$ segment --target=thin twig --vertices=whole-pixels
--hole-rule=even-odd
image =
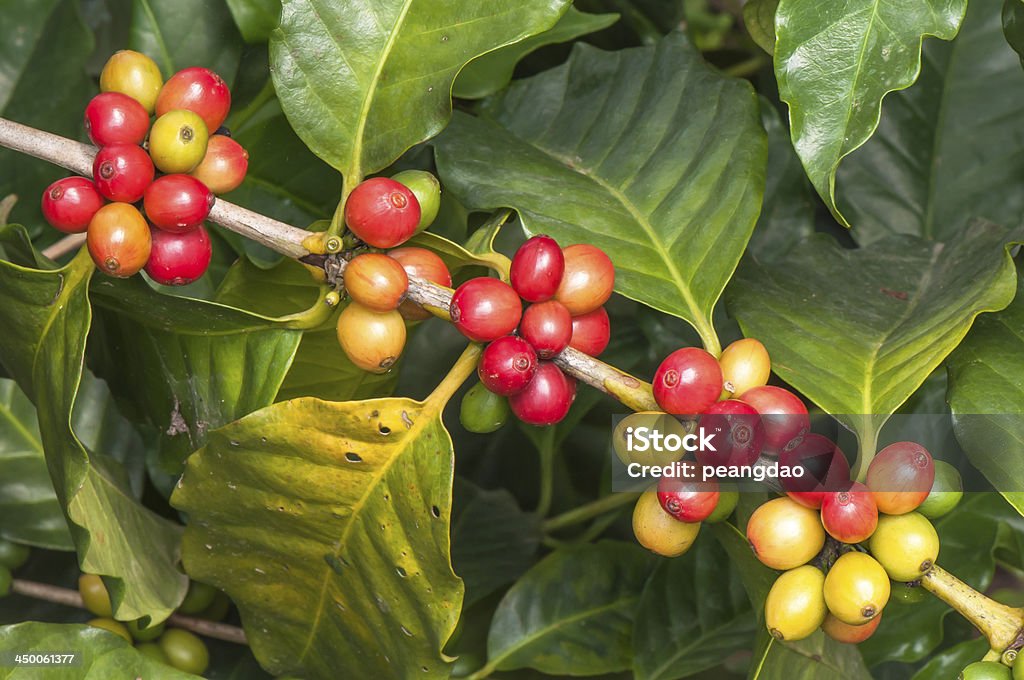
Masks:
[[[41,251],[43,256],[52,260],[56,260],[64,255],[77,250],[80,246],[86,242],[86,234],[81,233],[79,234],[69,234]]]

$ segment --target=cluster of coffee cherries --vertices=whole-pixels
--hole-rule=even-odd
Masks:
[[[85,128],[90,139],[99,149],[94,159],[92,179],[71,176],[54,182],[42,194],[42,211],[49,224],[64,233],[87,233],[87,248],[100,271],[115,277],[129,277],[144,269],[153,280],[164,285],[182,285],[193,282],[205,273],[213,253],[210,238],[203,224],[218,196],[239,187],[248,169],[248,154],[221,126],[230,109],[231,95],[225,81],[207,68],[193,67],[176,72],[165,84],[156,63],[142,53],[126,50],[115,53],[106,63],[100,75],[100,92],[85,108]]]
[[[479,383],[463,398],[462,422],[470,431],[487,432],[501,426],[509,410],[524,423],[537,426],[554,425],[566,416],[576,396],[576,380],[566,375],[552,360],[569,347],[596,357],[604,351],[610,339],[609,317],[604,307],[612,292],[615,278],[613,263],[601,249],[584,243],[562,247],[550,236],[540,235],[528,239],[516,252],[511,262],[510,285],[492,277],[471,278],[456,289],[450,304],[451,321],[470,341],[490,343],[483,350],[478,367]],[[473,412],[489,414],[484,419]]]
[[[958,680],[1024,680],[1024,654],[1019,653],[1011,660],[1007,659],[1009,666],[997,661],[980,661],[969,664],[958,676]]]
[[[184,672],[199,675],[205,672],[209,664],[209,652],[203,640],[191,632],[182,628],[168,627],[163,623],[151,625],[140,620],[123,622],[113,618],[111,601],[105,585],[100,577],[94,574],[82,574],[79,578],[78,587],[84,605],[96,618],[89,621],[88,625],[104,629],[122,637],[135,645],[138,651],[154,659]],[[226,617],[231,607],[231,601],[224,593],[206,584],[196,581],[190,581],[188,590],[184,599],[177,609],[177,613],[211,621],[221,621]]]

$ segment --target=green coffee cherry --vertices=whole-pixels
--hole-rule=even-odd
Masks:
[[[460,410],[460,420],[464,428],[471,432],[484,434],[494,432],[505,424],[510,413],[510,409],[506,398],[488,391],[482,383],[477,383],[463,397]]]
[[[181,614],[194,615],[204,610],[212,604],[218,591],[212,586],[196,581],[190,581],[188,590],[184,599],[177,609]]]
[[[720,491],[718,502],[713,512],[704,521],[708,523],[716,523],[726,520],[733,512],[738,504],[739,496],[738,492],[733,489],[727,489],[723,487]]]
[[[404,185],[415,195],[420,206],[420,219],[417,225],[416,232],[423,231],[431,225],[437,216],[440,205],[440,185],[436,177],[431,173],[420,170],[406,170],[393,176],[392,179]]]
[[[929,494],[921,505],[917,508],[917,512],[930,519],[936,519],[948,513],[959,503],[963,496],[962,480],[958,470],[944,461],[934,460],[935,474],[933,485]]]
[[[1007,666],[997,662],[975,662],[965,667],[959,676],[959,680],[1012,680],[1011,671]]]
[[[78,587],[86,609],[98,617],[108,618],[112,616],[112,606],[108,591],[100,576],[93,574],[82,574],[79,578]]]
[[[166,631],[158,642],[170,665],[182,671],[199,675],[205,672],[209,664],[209,653],[205,644],[199,637],[188,631],[176,628],[171,628]]]
[[[1024,680],[1024,653],[1020,653],[1020,649],[1017,654],[1012,667],[1012,680]]]
[[[4,539],[0,539],[0,566],[6,567],[12,571],[18,569],[29,559],[30,551],[28,547]]]
[[[232,604],[230,599],[225,593],[218,591],[211,605],[210,605],[195,616],[212,621],[222,621],[227,615]]]
[[[163,632],[165,627],[163,623],[145,628],[140,627],[140,620],[134,620],[136,621],[124,622],[125,627],[136,641],[142,642],[146,642],[154,640],[160,636]]]
[[[145,642],[136,645],[137,650],[144,655],[154,660],[164,664],[169,664],[167,657],[159,645],[155,642]]]

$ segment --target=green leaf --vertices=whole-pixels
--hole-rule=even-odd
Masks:
[[[982,658],[988,650],[989,646],[984,638],[980,637],[975,639],[961,642],[935,655],[913,676],[911,680],[955,680],[966,666]]]
[[[1010,46],[1019,54],[1024,65],[1024,0],[1005,0],[1002,13],[1002,23],[1005,37]]]
[[[764,184],[766,145],[753,92],[747,82],[724,77],[705,63],[680,34],[673,34],[654,47],[605,52],[579,44],[566,65],[512,85],[505,94],[486,103],[487,119],[458,114],[449,129],[436,141],[438,166],[446,185],[469,207],[476,209],[506,207],[517,208],[528,233],[549,233],[564,244],[587,242],[604,248],[616,266],[616,291],[692,323],[712,350],[717,346],[710,313],[745,248],[759,211]]]
[[[769,591],[779,573],[762,564],[755,556],[743,531],[727,521],[710,526],[716,538],[729,555],[732,565],[737,569],[752,605],[755,616],[759,621],[763,619],[763,605]],[[749,494],[745,493],[741,495],[741,500]],[[745,519],[740,526],[745,526]]]
[[[744,24],[755,43],[770,55],[774,54],[776,41],[775,16],[780,0],[748,0],[743,7],[743,14]]]
[[[211,433],[206,447],[192,456],[171,502],[190,517],[182,550],[188,573],[225,591],[238,606],[253,650],[261,665],[275,674],[296,673],[308,678],[336,678],[339,668],[352,677],[405,678],[413,668],[419,678],[447,678],[450,670],[441,649],[454,630],[464,591],[450,564],[449,527],[453,465],[451,441],[440,420],[441,411],[462,375],[445,382],[424,403],[400,398],[338,403],[303,398],[276,404]]]
[[[775,17],[776,39],[774,61],[780,96],[789,106],[793,143],[815,188],[841,225],[850,226],[835,205],[835,174],[841,160],[871,137],[879,121],[881,100],[887,93],[911,86],[920,71],[920,53],[923,36],[935,36],[948,41],[955,36],[967,7],[967,0],[912,0],[906,3],[889,0],[852,0],[827,4],[780,0]]]
[[[797,247],[789,257],[775,265],[764,265],[752,260],[743,266],[730,290],[729,308],[747,335],[763,341],[773,359],[773,368],[780,377],[857,433],[863,447],[872,449],[878,430],[965,336],[978,313],[1000,310],[1010,303],[1015,292],[1015,270],[1005,244],[1014,240],[1003,228],[977,222],[961,239],[951,243],[931,243],[907,236],[895,236],[857,250],[844,250],[829,237],[817,236]]]
[[[269,38],[271,33],[278,25],[281,9],[281,0],[226,0],[229,9],[246,43],[259,43],[266,42]]]
[[[506,593],[494,615],[488,639],[488,668],[506,670],[527,667],[549,674],[593,675],[628,669],[632,662],[631,642],[634,613],[653,561],[649,554],[632,543],[604,541],[598,543],[559,549],[532,568]]]
[[[568,0],[496,0],[485,5],[467,0],[454,0],[440,4],[432,0],[382,0],[371,4],[325,0],[285,0],[280,25],[271,36],[271,62],[275,87],[284,109],[295,130],[315,154],[340,171],[351,183],[388,166],[411,146],[434,136],[446,125],[451,114],[450,89],[459,70],[474,57],[550,28],[567,8]]]
[[[177,670],[138,651],[123,638],[106,630],[85,625],[29,622],[0,627],[0,646],[7,656],[15,652],[25,654],[62,653],[75,653],[74,666],[31,667],[8,665],[0,666],[0,680],[65,680],[71,676],[79,680],[109,680],[115,678],[145,678],[149,680],[195,680],[200,677]]]
[[[690,552],[678,559],[661,560],[645,586],[636,613],[633,636],[633,671],[637,680],[672,680],[689,676],[717,666],[732,653],[751,646],[758,620],[751,610],[750,602],[738,573],[731,565],[729,555],[715,540],[703,536]]]
[[[132,0],[132,14],[129,48],[145,53],[157,62],[166,80],[180,69],[192,66],[203,66],[221,75],[230,86],[236,74],[242,49],[242,40],[225,3],[205,0]]]
[[[598,31],[611,25],[618,20],[619,14],[587,14],[570,7],[552,28],[509,46],[485,54],[471,61],[458,75],[453,88],[453,95],[460,98],[477,99],[491,95],[501,90],[511,82],[514,70],[519,61],[541,47],[571,41],[581,36]]]
[[[748,676],[749,680],[819,680],[824,677],[833,680],[870,680],[872,676],[866,667],[856,646],[837,642],[818,630],[810,637],[796,643],[784,643],[776,640],[764,629],[759,633],[757,646],[754,652],[754,661]]]
[[[177,569],[180,528],[143,507],[133,496],[125,470],[112,457],[90,454],[72,428],[71,417],[81,380],[86,339],[92,319],[88,297],[89,279],[95,267],[84,249],[67,267],[53,271],[32,270],[0,261],[0,294],[6,302],[0,306],[0,324],[8,330],[0,336],[0,362],[37,405],[40,430],[50,476],[69,523],[83,571],[105,575],[117,618],[128,620],[150,615],[156,622],[165,619],[182,600],[189,579]]]
[[[1015,179],[1024,173],[1024,140],[1017,133],[1018,114],[1024,107],[1024,75],[1019,60],[1000,37],[999,0],[973,0],[958,36],[953,42],[926,41],[922,50],[921,76],[913,87],[885,98],[882,118],[875,136],[845,160],[839,170],[838,204],[854,225],[852,235],[862,246],[894,233],[906,233],[936,240],[957,239],[971,219],[981,217],[1000,224],[1017,225],[1024,208],[1024,198]]]

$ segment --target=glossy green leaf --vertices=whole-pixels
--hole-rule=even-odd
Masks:
[[[0,627],[0,649],[4,650],[6,664],[0,667],[0,680],[108,680],[116,678],[144,678],[148,680],[197,680],[199,676],[179,671],[165,664],[155,661],[137,650],[120,636],[105,630],[84,625],[28,622]],[[15,652],[23,654],[75,653],[74,666],[53,665],[46,667],[12,665],[8,657]]]
[[[774,61],[780,96],[789,106],[793,143],[815,188],[841,224],[849,226],[835,204],[835,177],[840,161],[870,138],[878,124],[881,101],[887,93],[909,87],[919,75],[921,42],[926,35],[949,40],[955,36],[967,6],[967,0],[912,0],[906,3],[889,0],[848,0],[826,3],[807,3],[800,0],[780,0],[775,17],[776,40]]]
[[[587,242],[603,248],[616,265],[616,290],[626,296],[691,322],[710,346],[716,344],[710,313],[747,243],[759,211],[764,183],[766,143],[758,118],[756,98],[747,82],[727,78],[708,66],[678,33],[653,46],[608,53],[580,44],[566,65],[512,85],[505,94],[486,103],[484,119],[461,114],[436,142],[438,167],[446,185],[470,208],[514,207],[530,233],[549,233],[564,244]]]
[[[459,70],[474,57],[550,28],[569,5],[568,0],[503,0],[482,4],[468,0],[456,0],[439,4],[431,0],[383,0],[373,3],[321,0],[284,0],[280,26],[271,36],[271,61],[275,87],[290,122],[312,151],[354,182],[389,165],[411,146],[435,136],[447,123],[451,113],[450,89]]]
[[[221,75],[230,86],[235,77],[242,48],[242,42],[227,6],[222,2],[211,2],[207,0],[132,0],[132,12],[129,43],[129,48],[145,53],[156,61],[166,80],[180,69],[192,66],[203,66]]]
[[[273,29],[277,27],[281,10],[281,0],[226,0],[229,9],[245,41],[249,43],[267,42]]]
[[[754,659],[748,676],[748,680],[820,680],[825,677],[831,680],[871,680],[871,676],[856,646],[837,642],[818,631],[808,638],[794,643],[779,642],[770,636],[765,629],[758,634],[758,644],[754,652]]]
[[[710,527],[716,538],[728,554],[732,565],[736,568],[746,590],[755,616],[759,621],[763,620],[763,604],[772,585],[777,577],[778,573],[762,564],[754,554],[745,535],[746,519],[739,523],[742,529],[727,522],[715,524]],[[741,503],[748,500],[753,501],[752,494],[746,492],[741,495]]]
[[[911,680],[955,680],[967,665],[984,657],[989,647],[985,639],[980,637],[975,639],[962,642],[936,654],[913,676]]]
[[[1003,5],[1002,22],[1005,38],[1010,45],[1020,56],[1024,65],[1024,2],[1020,0],[1005,0]]]
[[[1015,292],[1015,270],[1006,245],[1015,239],[1003,229],[987,223],[976,223],[961,240],[950,243],[931,243],[906,236],[895,236],[862,249],[846,251],[827,236],[817,236],[805,242],[778,264],[764,265],[752,260],[743,266],[730,290],[729,307],[748,337],[757,337],[767,346],[776,373],[829,414],[833,414],[859,435],[863,446],[872,447],[879,428],[963,339],[978,313],[1000,310],[1010,303]]]
[[[743,7],[743,20],[748,32],[755,43],[770,55],[774,54],[776,38],[775,21],[775,16],[780,0],[748,0]]]
[[[605,541],[599,543],[559,549],[544,559],[523,576],[506,594],[495,613],[488,638],[488,667],[501,670],[529,667],[548,674],[592,675],[628,669],[632,662],[632,631],[634,616],[644,584],[651,570],[653,558],[635,544]]]
[[[930,40],[923,45],[921,75],[913,87],[885,98],[882,119],[873,137],[844,161],[838,172],[838,202],[855,227],[851,234],[862,246],[894,233],[905,233],[937,240],[957,239],[972,218],[982,217],[1001,224],[1016,225],[1024,209],[1024,200],[1016,178],[1024,174],[1024,135],[1019,131],[1018,116],[1024,105],[1024,74],[1018,58],[1001,37],[998,0],[973,0],[958,36],[952,43]]]
[[[570,7],[554,26],[543,32],[511,45],[485,54],[471,61],[458,75],[453,88],[453,95],[460,98],[475,99],[486,97],[499,91],[511,82],[514,70],[518,62],[529,54],[542,47],[571,41],[581,36],[598,31],[618,21],[618,14],[587,14]]]

